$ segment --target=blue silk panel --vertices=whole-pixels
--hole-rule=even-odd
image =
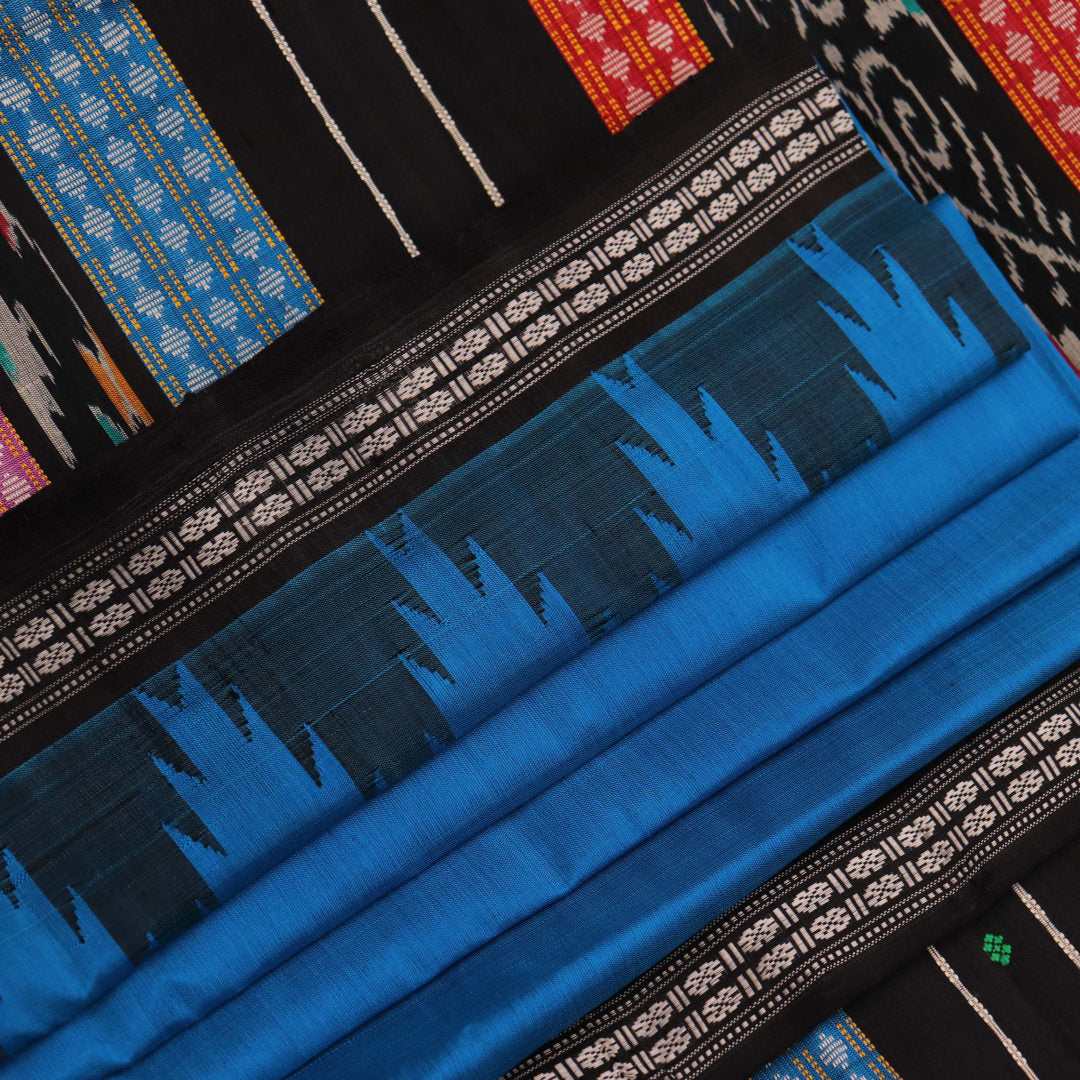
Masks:
[[[1068,370],[949,206],[919,207],[885,176],[858,189],[709,300],[590,379],[376,528],[329,555],[225,629],[1,782],[6,794],[37,792],[3,854],[20,906],[0,906],[0,950],[18,942],[16,967],[0,971],[0,1042],[9,1053],[0,1080],[67,1080],[121,1077],[449,1080],[494,1077],[628,981],[840,823],[1080,653],[1079,401]],[[80,820],[79,795],[106,775],[123,810],[85,820],[86,848],[69,856],[42,846]],[[116,885],[161,865],[155,921],[125,902]],[[75,882],[69,918],[55,898]],[[49,882],[26,869],[48,862]]]

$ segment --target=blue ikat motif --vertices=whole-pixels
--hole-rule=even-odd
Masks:
[[[812,1076],[821,1080],[900,1080],[899,1076],[856,1024],[845,1013],[837,1013],[756,1073],[751,1080],[803,1080]]]
[[[0,141],[155,378],[174,404],[244,362],[317,307],[321,300],[292,251],[253,194],[134,4],[83,0],[30,3],[0,0]]]

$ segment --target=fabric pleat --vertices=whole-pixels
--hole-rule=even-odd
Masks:
[[[1080,171],[1080,19],[1060,0],[890,0],[515,0],[234,0],[0,0],[0,1047],[0,1080],[731,1080],[912,1080],[949,1058],[953,1026],[965,1042],[960,1071],[1046,1080],[1072,1053],[1066,1000],[1080,968],[1066,899],[1080,871],[1080,340],[1069,317]]]
[[[375,812],[388,787],[456,739],[467,743],[492,715],[520,741],[533,730],[536,711],[571,717],[585,734],[579,744],[553,733],[550,762],[523,760],[532,785],[511,786],[505,801],[484,798],[441,836],[418,805],[407,811],[433,839],[416,849],[414,864],[391,861],[365,883],[371,900],[526,799],[761,644],[817,610],[842,590],[1050,449],[1058,436],[1049,402],[1028,436],[1015,423],[963,418],[1026,342],[1024,335],[963,261],[939,225],[885,178],[841,200],[804,233],[660,334],[579,385],[561,401],[387,521],[316,563],[288,586],[3,781],[9,793],[35,786],[55,792],[59,814],[67,791],[103,782],[121,745],[128,771],[109,787],[106,816],[135,799],[144,804],[142,830],[129,833],[119,861],[100,870],[104,884],[153,850],[197,873],[212,895],[195,890],[192,902],[222,904],[344,818]],[[806,319],[832,329],[836,390],[884,410],[872,431],[886,449],[845,430],[846,447],[816,496],[770,428],[756,448],[707,390],[720,343],[747,327],[765,335],[767,304],[795,289]],[[112,949],[88,983],[74,982],[4,1037],[12,1048],[46,1034],[129,975],[129,957]],[[270,920],[266,940],[224,985],[210,979],[195,1017],[309,939]],[[929,243],[951,253],[932,305],[901,264],[924,261]],[[602,420],[616,440],[599,444],[599,470],[583,491],[573,452]],[[769,339],[786,353],[768,363],[801,363],[806,335],[794,315]],[[183,1024],[183,1013],[137,1036],[122,1057],[141,1052]],[[895,295],[837,242],[836,235],[880,260]],[[891,381],[889,391],[851,367],[851,349],[861,349]],[[667,390],[678,377],[702,407],[704,427]],[[964,440],[986,438],[978,473],[964,471]],[[447,540],[469,528],[496,537],[485,546],[466,533],[463,565]],[[843,527],[829,521],[830,506],[865,501]],[[327,923],[309,919],[310,934],[350,914],[331,905]],[[653,667],[626,663],[645,649],[658,654]],[[307,771],[276,743],[279,738],[310,761]],[[926,361],[938,348],[955,360],[943,368]],[[383,713],[390,708],[409,731],[390,730]],[[586,617],[581,612],[606,597],[617,602]],[[738,606],[717,606],[717,594],[744,597]],[[245,741],[235,728],[237,718],[259,737]],[[518,561],[512,578],[501,566],[510,555]],[[633,543],[612,549],[610,539],[630,535]],[[864,323],[840,313],[854,303]],[[721,383],[741,374],[721,365]],[[228,854],[208,847],[204,828]],[[837,307],[814,302],[823,290]],[[540,592],[535,607],[522,591]]]
[[[624,985],[633,975],[671,950],[681,940],[673,925],[702,925],[886,790],[977,727],[980,722],[1071,661],[1077,653],[1071,614],[1080,596],[1080,566],[1073,562],[949,641],[859,703],[766,762],[558,903],[474,952],[294,1075],[306,1078],[342,1078],[360,1075],[400,1078],[494,1075],[520,1058],[547,1035]],[[802,801],[792,779],[802,775],[816,797]],[[724,868],[715,869],[717,837],[723,838]],[[915,724],[912,718],[934,716],[933,729]],[[503,991],[495,1001],[487,991],[494,984]]]
[[[1077,431],[1076,418],[1039,362],[1030,356],[1010,367],[739,551],[696,576],[529,691],[419,773],[358,811],[147,961],[112,997],[57,1035],[55,1051],[45,1041],[19,1057],[28,1067],[47,1058],[52,1075],[91,1075],[76,1045],[114,1067],[205,1012],[308,942],[424,869],[427,864],[514,808],[558,790],[558,781],[574,770],[585,791],[597,784],[590,774],[619,776],[623,767],[604,761],[603,748],[667,709],[679,716],[711,715],[719,706],[705,703],[731,683],[707,682],[750,651],[783,656],[797,634],[846,600],[853,605],[873,587],[912,597],[913,584],[889,585],[888,573],[902,574],[906,558],[952,526],[966,538],[974,528],[965,515],[994,502],[992,491],[1039,485]],[[989,591],[967,597],[967,610],[942,609],[940,634],[954,630],[1029,581],[1023,574],[1044,573],[1063,557],[1050,535],[1032,548],[1030,569],[1007,563],[1014,578],[980,577]],[[818,715],[801,699],[772,725],[755,724],[757,742],[732,755],[725,772],[699,781],[714,788],[728,782]],[[935,643],[933,623],[916,607],[909,630],[894,643],[901,657]],[[990,422],[1004,400],[1023,400],[1042,417],[1038,427],[1021,415],[1010,429]],[[265,910],[290,910],[283,898],[300,889],[308,903],[287,917],[259,919]],[[512,747],[514,768],[492,785],[492,762],[505,761]],[[888,637],[869,655],[888,672]],[[818,710],[841,708],[846,701],[823,696]],[[113,1049],[126,1029],[130,1050]],[[904,476],[926,477],[922,483],[904,486]],[[764,571],[772,589],[754,588]],[[237,950],[231,964],[219,962],[229,948]],[[924,572],[928,556],[914,562],[917,576]],[[828,547],[834,557],[825,565],[819,554]],[[864,690],[874,684],[873,672],[864,675]]]

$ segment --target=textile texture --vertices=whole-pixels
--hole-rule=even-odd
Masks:
[[[1010,885],[994,903],[972,920],[923,950],[917,959],[851,1004],[851,1012],[867,1025],[906,1076],[944,1077],[966,1062],[975,1062],[986,1077],[1048,1077],[1068,1075],[1080,1051],[1072,1008],[1080,975],[1080,954],[1076,947],[1079,931],[1075,899],[1080,867],[1075,841]],[[907,1031],[919,1031],[919,1039],[909,1039]]]
[[[9,1066],[12,1075],[283,1075],[340,1038],[305,1074],[492,1072],[539,1032],[687,934],[707,910],[754,887],[775,865],[971,727],[976,707],[919,710],[927,725],[917,740],[898,701],[952,672],[957,654],[989,656],[1025,627],[1029,659],[993,680],[991,695],[1007,700],[1077,647],[1055,612],[1072,604],[1074,539],[1061,478],[1075,468],[1076,413],[1050,357],[1030,354],[1018,305],[1007,313],[939,221],[882,177],[853,192],[737,280],[368,533],[309,569],[281,593],[5,779],[11,806],[26,806],[19,789],[57,792],[43,810],[102,844],[99,856],[80,845],[81,872],[58,846],[34,853],[12,839],[12,880],[26,881],[24,866],[76,893],[106,933],[92,943],[49,929],[66,956],[48,1005],[30,1003],[6,1045],[38,1037]],[[738,860],[692,838],[746,812],[741,798],[807,774],[799,756],[817,762],[817,796],[799,799],[792,840],[760,860],[750,837],[785,826],[746,831]],[[821,692],[761,699],[765,685],[855,624],[863,628],[853,670]],[[488,1041],[448,1062],[449,1034],[482,1008],[474,966],[496,971],[512,1003],[530,1002],[528,1016],[490,1016]],[[764,314],[776,303],[797,314],[771,331],[798,344],[769,384],[785,404],[752,403],[748,355],[777,359]],[[881,757],[852,775],[835,755],[826,781],[821,752],[848,724],[878,731]],[[773,722],[729,736],[710,770],[678,749],[717,739],[716,717],[745,715],[751,703]],[[904,636],[870,632],[882,596],[905,596],[913,620]],[[483,901],[473,887],[517,852],[514,893]],[[595,480],[555,494],[592,431]],[[248,1039],[255,1016],[288,1008],[292,1023],[280,1039]],[[752,349],[715,371],[709,329]],[[1042,422],[991,423],[1003,400],[1024,402]],[[746,594],[762,575],[785,585],[733,610],[716,598]],[[394,1030],[416,1029],[413,1010],[425,1011],[427,1035],[406,1052]],[[799,429],[794,388],[813,395],[815,426]],[[913,361],[952,349],[948,380]],[[409,924],[416,960],[385,952]],[[19,817],[25,837],[55,838],[55,826]],[[578,833],[572,870],[549,841]],[[359,598],[346,621],[325,615],[342,594]],[[391,700],[417,727],[380,725]],[[827,536],[835,559],[803,585]],[[933,877],[949,860],[930,848],[918,873]],[[75,824],[100,798],[106,790],[116,810]],[[679,880],[656,873],[675,851],[684,852]],[[938,616],[915,619],[931,580]],[[103,626],[115,600],[86,595]],[[578,808],[606,788],[590,816],[587,843]],[[154,989],[180,978],[191,988],[175,999]],[[981,557],[973,566],[955,560],[979,536]],[[166,939],[210,911],[172,943],[146,953],[145,941]],[[582,919],[604,894],[608,923]],[[303,661],[310,648],[334,662],[316,671]],[[821,443],[827,408],[838,410],[835,434]],[[141,863],[158,884],[132,893]],[[493,792],[486,772],[501,760],[504,778]],[[729,496],[700,504],[703,482]],[[538,475],[528,465],[541,445],[548,468]],[[891,525],[866,507],[887,499]],[[510,773],[498,739],[516,746]],[[306,904],[280,904],[299,885]],[[735,333],[741,317],[757,334]]]
[[[0,456],[0,509],[5,510],[21,502],[45,486],[47,480],[40,467],[30,454],[8,419],[0,414],[0,442],[2,449]]]
[[[72,553],[59,547],[45,592],[34,586],[45,574],[41,559],[28,559],[25,594],[13,588],[7,613],[13,665],[4,675],[1,732],[9,737],[51,713],[70,727],[81,719],[68,702],[92,689],[105,672],[176,632],[180,618],[200,612],[194,645],[208,636],[207,602],[220,602],[219,628],[238,614],[228,596],[258,568],[266,581],[284,584],[307,555],[281,557],[297,544],[325,552],[318,531],[330,527],[339,544],[403,505],[393,494],[426,466],[428,478],[444,473],[455,440],[476,447],[475,428],[504,410],[517,427],[530,400],[544,403],[544,382],[554,389],[578,382],[616,343],[637,341],[643,327],[659,326],[694,293],[710,293],[750,256],[742,247],[763,229],[781,235],[805,222],[813,208],[856,181],[868,155],[835,96],[818,73],[804,70],[782,79],[777,88],[742,104],[718,128],[712,107],[698,118],[703,128],[676,137],[674,156],[641,187],[636,177],[577,233],[556,232],[538,255],[493,270],[499,275],[390,341],[376,343],[370,372],[348,351],[340,372],[319,377],[303,403],[251,421],[249,400],[238,383],[233,409],[234,424],[222,423],[224,439],[201,459],[190,438],[161,452],[183,460],[167,496],[155,489],[143,505],[124,504],[122,530],[103,504],[85,507],[86,535]],[[63,621],[66,645],[20,626],[56,624],[50,609]],[[28,532],[49,528],[51,507],[42,505],[42,516],[21,519]],[[103,682],[97,708],[116,699]],[[245,585],[246,607],[261,597]],[[98,535],[90,525],[96,513],[105,524]],[[41,644],[55,651],[35,661]],[[1012,349],[1007,337],[992,348]],[[145,678],[160,664],[142,667]],[[23,606],[34,595],[35,612]]]
[[[800,0],[753,0],[688,0],[686,9],[716,56],[729,56],[759,38],[796,26],[878,150],[917,198],[928,201],[943,191],[953,198],[987,251],[1074,363],[1080,362],[1080,332],[1072,300],[1080,290],[1080,252],[1076,240],[1075,188],[1030,124],[1045,110],[1060,134],[1054,138],[1059,158],[1068,148],[1070,78],[1049,63],[1044,98],[1027,89],[1028,115],[1020,111],[938,0],[919,5],[900,1],[869,5],[853,0],[841,0],[824,6]],[[1033,19],[1037,8],[1049,17],[1049,7],[990,3],[978,5],[981,47],[985,46],[1020,9]],[[1029,66],[1005,57],[1021,84],[1034,84],[1037,59],[1033,50]],[[1054,6],[1059,22],[1073,5]],[[1060,86],[1057,101],[1052,99],[1051,84]]]
[[[828,1080],[1064,1074],[1078,1051],[1069,1008],[1080,966],[1072,911],[1080,817],[1080,402],[1073,326],[1075,21],[1062,3],[753,0],[187,0],[0,0],[0,1051],[0,1080]]]
[[[619,131],[650,105],[711,61],[711,56],[678,2],[606,0],[529,0],[533,8],[611,132]]]
[[[0,202],[0,226],[6,245],[0,252],[3,258],[3,281],[0,314],[0,362],[11,385],[55,455],[72,468],[82,459],[91,459],[151,423],[150,414],[55,271],[44,251],[15,215]]]
[[[1021,0],[1013,3],[977,4],[961,0],[945,0],[945,7],[1020,112],[1067,177],[1080,188],[1080,94],[1080,65],[1077,9],[1063,0]]]
[[[15,163],[167,396],[175,402],[243,362],[315,307],[319,299],[292,253],[244,181],[134,4],[63,3],[51,11],[6,3],[0,11],[4,51],[12,72],[3,79],[0,118],[6,129],[0,144]]]

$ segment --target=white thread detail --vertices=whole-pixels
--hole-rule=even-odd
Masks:
[[[499,190],[483,166],[477,154],[461,132],[447,109],[437,97],[426,77],[412,58],[400,36],[387,18],[378,0],[367,0],[368,6],[382,28],[388,40],[406,68],[415,83],[456,145],[463,158],[477,177],[488,196],[496,207],[501,207],[505,201]]]
[[[952,967],[934,946],[929,946],[928,952],[942,973],[993,1033],[1016,1064],[1029,1080],[1039,1080],[1020,1050],[998,1024],[992,1015],[975,995],[966,987]]]
[[[272,35],[281,53],[289,64],[308,97],[318,112],[331,136],[348,159],[352,167],[375,199],[387,220],[391,223],[411,257],[419,256],[420,250],[402,224],[385,194],[379,189],[370,173],[348,143],[342,131],[327,109],[314,85],[300,64],[291,47],[274,22],[262,0],[250,0],[255,10]]]
[[[1012,887],[1014,892],[1024,904],[1053,940],[1078,969],[1080,967],[1080,953],[1067,936],[1057,927],[1034,897],[1020,883],[1015,883]]]

